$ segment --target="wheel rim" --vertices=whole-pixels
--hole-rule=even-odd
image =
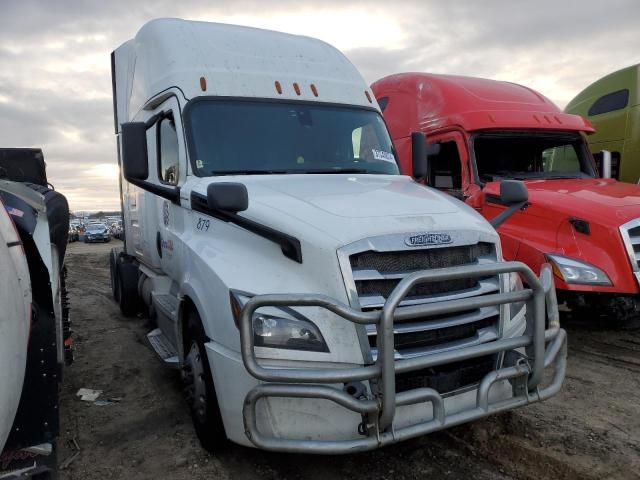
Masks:
[[[206,423],[207,417],[207,392],[203,359],[198,346],[196,342],[192,342],[190,350],[186,359],[187,375],[184,377],[187,382],[187,398],[190,404],[192,410],[199,423]]]

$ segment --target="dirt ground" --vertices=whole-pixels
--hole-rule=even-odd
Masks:
[[[560,394],[549,401],[366,454],[330,457],[276,454],[235,446],[212,456],[199,447],[182,397],[179,373],[166,368],[147,344],[146,337],[149,328],[144,319],[125,319],[111,297],[108,267],[108,252],[118,241],[103,245],[71,244],[68,253],[69,286],[77,362],[66,370],[61,401],[60,478],[69,480],[110,479],[209,479],[213,478],[282,479],[336,479],[340,478],[397,479],[438,478],[517,479],[640,478],[640,331],[617,331],[567,318],[562,319],[569,334],[569,363],[566,382]],[[113,404],[102,406],[80,401],[75,392],[82,387],[104,390],[101,399],[121,399]],[[74,440],[81,449],[74,458]]]

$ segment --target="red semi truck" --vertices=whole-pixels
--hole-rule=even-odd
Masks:
[[[372,89],[382,109],[396,148],[403,173],[411,175],[420,171],[420,181],[455,195],[491,220],[507,208],[499,199],[500,182],[507,179],[524,181],[529,191],[529,202],[499,228],[505,259],[522,261],[538,273],[543,262],[552,262],[559,300],[575,311],[603,316],[612,322],[625,323],[636,318],[640,309],[640,186],[600,177],[585,137],[595,131],[590,123],[581,117],[564,113],[545,97],[534,90],[512,83],[469,77],[415,73],[406,73],[386,77],[374,83]],[[416,156],[415,151],[426,151],[420,144],[427,135],[427,155]]]

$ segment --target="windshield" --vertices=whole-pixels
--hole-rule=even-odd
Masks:
[[[517,179],[521,180],[534,179],[581,178],[591,178],[595,176],[595,172],[591,158],[581,134],[568,134],[538,133],[528,132],[524,133],[480,134],[474,140],[474,151],[477,170],[480,181],[485,182],[506,179]]]
[[[92,224],[87,227],[87,231],[90,232],[101,232],[107,229],[107,227],[103,224]]]
[[[399,174],[392,143],[384,123],[378,112],[372,110],[308,103],[290,103],[263,101],[212,100],[194,102],[188,113],[187,126],[190,137],[190,150],[194,172],[199,176],[243,174],[336,173],[364,173]]]

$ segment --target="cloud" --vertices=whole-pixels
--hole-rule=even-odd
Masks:
[[[417,0],[390,3],[386,0],[269,1],[243,0],[216,2],[159,0],[142,3],[129,0],[56,2],[41,0],[1,0],[0,31],[0,146],[38,146],[44,149],[50,181],[69,197],[73,209],[119,208],[117,183],[112,174],[116,159],[111,97],[110,52],[137,32],[141,25],[151,18],[165,16],[232,23],[236,22],[319,37],[341,48],[371,83],[382,76],[404,71],[422,71],[480,76],[512,81],[537,89],[562,106],[592,81],[616,69],[640,62],[640,37],[636,34],[640,5],[636,0],[515,2],[503,0],[445,2]]]

